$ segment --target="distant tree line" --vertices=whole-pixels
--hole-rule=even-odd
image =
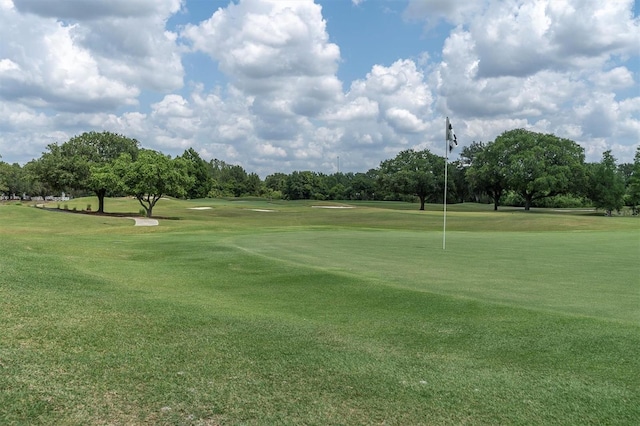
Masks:
[[[426,151],[405,150],[366,172],[325,174],[312,171],[295,171],[289,174],[274,173],[261,180],[257,174],[248,172],[241,167],[216,159],[206,162],[191,147],[175,159],[156,151],[142,148],[137,140],[109,132],[86,132],[60,144],[50,144],[41,157],[21,166],[0,161],[0,192],[6,196],[44,196],[62,192],[75,196],[94,195],[98,197],[98,212],[104,212],[106,197],[130,195],[138,200],[148,216],[152,215],[153,208],[162,195],[188,199],[251,196],[290,200],[378,200],[417,201],[422,211],[427,203],[442,203],[444,198],[444,176],[445,158]],[[633,163],[617,164],[610,151],[605,151],[600,162],[586,164],[583,148],[571,140],[521,129],[504,132],[492,142],[474,142],[462,149],[460,159],[448,164],[447,201],[452,203],[469,202],[492,203],[497,211],[499,206],[544,207],[580,207],[593,206],[610,214],[628,205],[636,215],[640,204],[640,146],[636,151]]]

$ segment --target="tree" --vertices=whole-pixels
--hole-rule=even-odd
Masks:
[[[260,196],[263,192],[263,184],[259,176],[255,173],[249,173],[245,181],[244,190],[244,195],[253,196]]]
[[[289,200],[312,199],[322,199],[326,198],[324,189],[322,185],[321,178],[317,173],[309,171],[295,171],[287,177],[285,188],[283,195]]]
[[[88,181],[90,187],[97,188],[109,188],[109,195],[120,195],[126,192],[126,188],[122,176],[118,172],[115,161],[102,164],[93,164],[90,168],[90,175]],[[103,213],[104,211],[103,207],[104,203],[99,204],[98,212]],[[100,210],[100,206],[102,206],[102,210]],[[104,193],[106,195],[106,189]]]
[[[218,159],[214,159],[209,163],[214,181],[213,189],[218,195],[239,197],[245,195],[260,195],[262,188],[262,183],[257,175],[253,172],[250,176],[240,165],[230,165]]]
[[[54,190],[48,183],[41,180],[37,171],[39,165],[38,160],[32,160],[26,164],[23,168],[24,172],[24,177],[26,181],[29,188],[29,194],[33,196],[39,196],[43,198],[43,199],[47,196],[52,194]]]
[[[388,190],[401,194],[418,196],[420,202],[420,210],[424,210],[427,197],[437,199],[443,193],[444,177],[444,158],[435,155],[427,150],[417,151],[410,149],[401,152],[393,159],[383,161],[380,166],[380,172],[379,177],[381,186]]]
[[[494,166],[499,175],[505,176],[508,189],[512,189],[523,197],[525,201],[525,210],[529,210],[533,200],[579,191],[583,188],[585,179],[584,162],[584,149],[574,142],[568,139],[560,138],[552,134],[544,134],[533,132],[523,129],[517,129],[502,133],[494,142],[494,149],[501,154],[497,157],[499,161]]]
[[[286,186],[287,174],[280,172],[278,172],[273,174],[266,176],[264,183],[265,187],[270,190],[275,192],[276,191],[283,192]]]
[[[588,176],[589,183],[588,188],[588,196],[593,202],[596,208],[605,210],[610,217],[613,210],[620,210],[624,204],[623,200],[625,192],[624,182],[622,177],[618,171],[615,158],[611,155],[611,151],[609,150],[604,152],[600,163],[590,165]]]
[[[638,214],[638,207],[640,204],[640,147],[638,147],[635,154],[632,173],[631,174],[628,181],[627,194],[627,204],[631,206],[634,214]]]
[[[474,195],[471,187],[469,184],[467,177],[467,170],[468,166],[465,166],[459,159],[450,163],[448,171],[448,175],[450,175],[454,185],[453,190],[453,195],[452,200],[459,202],[463,202],[474,199]]]
[[[188,175],[194,178],[194,182],[192,186],[187,189],[187,198],[194,199],[207,197],[213,186],[213,181],[210,169],[207,162],[205,162],[193,148],[190,148],[185,151],[181,157],[185,160],[188,167]]]
[[[10,171],[10,167],[7,163],[0,161],[0,193],[5,193],[9,192],[9,186],[8,184]]]
[[[179,157],[173,160],[168,156],[156,151],[145,149],[141,149],[135,162],[129,154],[122,154],[113,166],[115,172],[122,180],[123,187],[128,194],[135,196],[145,211],[147,217],[151,217],[153,209],[158,201],[166,194],[176,194],[180,196],[185,196],[188,190],[193,184],[194,178],[188,175],[188,165],[185,159]]]
[[[266,176],[264,183],[265,190],[269,198],[273,198],[280,199],[284,193],[286,187],[287,175],[280,172],[279,172]]]
[[[374,174],[370,172],[368,173],[355,173],[351,183],[352,190],[356,199],[365,200],[374,199],[375,195],[376,187],[376,178]]]
[[[91,191],[95,193],[98,198],[98,212],[104,212],[104,199],[108,194],[112,193],[114,188],[106,186],[111,180],[92,178],[92,170],[105,170],[98,167],[113,162],[123,153],[128,154],[132,159],[136,158],[139,147],[139,141],[106,131],[99,133],[92,131],[74,137],[61,145],[55,143],[48,146],[46,151],[39,160],[35,170],[40,180],[50,185],[53,189],[61,191],[66,190]]]
[[[507,186],[507,181],[504,169],[501,167],[505,162],[504,156],[505,154],[501,147],[492,142],[487,143],[486,145],[481,142],[474,142],[468,150],[463,149],[463,160],[469,164],[466,175],[469,182],[474,190],[488,195],[493,200],[494,206],[494,210],[498,210],[501,198]]]

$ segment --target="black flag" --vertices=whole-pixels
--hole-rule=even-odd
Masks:
[[[449,143],[449,151],[450,153],[453,149],[453,148],[457,146],[457,138],[453,130],[453,128],[447,116],[446,123],[446,139]]]

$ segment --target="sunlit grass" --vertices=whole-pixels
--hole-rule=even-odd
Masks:
[[[267,200],[160,200],[156,215],[175,218],[149,228],[134,227],[130,219],[52,212],[24,206],[0,206],[0,424],[517,424],[635,424],[640,417],[639,362],[640,228],[637,218],[608,218],[582,215],[534,214],[451,208],[448,218],[447,251],[441,249],[441,212],[356,204],[354,209],[318,209],[314,203],[271,202]],[[106,211],[137,212],[134,199],[107,200]]]

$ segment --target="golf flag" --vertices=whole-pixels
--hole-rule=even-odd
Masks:
[[[447,116],[446,121],[446,140],[449,144],[449,152],[451,152],[456,145],[457,147],[457,139],[452,126]]]

